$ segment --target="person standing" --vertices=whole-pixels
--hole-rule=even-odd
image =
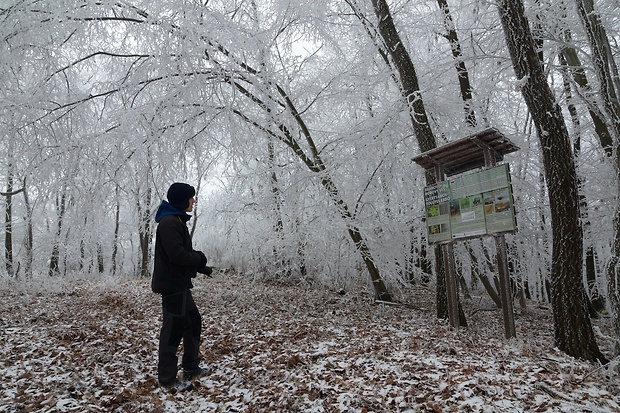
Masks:
[[[200,367],[199,351],[202,322],[200,313],[191,294],[192,279],[206,267],[207,259],[204,253],[193,249],[192,240],[187,227],[187,223],[191,217],[187,212],[192,212],[195,202],[195,188],[186,183],[174,182],[167,191],[167,201],[163,199],[154,217],[157,223],[152,288],[153,292],[161,294],[162,300],[163,321],[160,333],[158,358],[158,381],[161,386],[176,391],[192,390],[192,379],[206,373],[206,369]],[[177,352],[182,339],[183,341],[183,350],[182,365],[184,382],[177,379],[178,367]]]

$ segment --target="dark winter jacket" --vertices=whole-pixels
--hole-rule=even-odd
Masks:
[[[203,252],[195,251],[192,247],[192,241],[186,224],[190,217],[186,213],[175,208],[164,199],[158,209],[155,220],[158,224],[156,232],[154,267],[152,282],[152,290],[157,293],[168,294],[184,291],[193,287],[191,279],[196,277],[197,269],[207,264]]]

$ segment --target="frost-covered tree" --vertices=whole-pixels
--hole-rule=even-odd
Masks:
[[[605,120],[604,124],[597,123],[601,142],[607,154],[611,154],[616,175],[617,184],[615,188],[620,189],[620,152],[618,151],[620,143],[620,79],[617,65],[607,31],[599,13],[595,8],[593,0],[576,0],[577,9],[590,44],[592,61],[595,75],[598,81],[600,93],[600,99],[599,106]],[[613,220],[614,235],[612,245],[612,255],[606,265],[606,271],[609,287],[609,295],[611,299],[614,329],[616,336],[616,353],[620,353],[620,267],[618,257],[620,253],[620,203],[616,198],[616,207]],[[607,139],[609,131],[613,132],[611,142]]]
[[[590,360],[606,360],[597,345],[587,307],[587,298],[582,278],[583,237],[580,220],[576,170],[569,136],[561,110],[546,80],[536,49],[522,0],[505,0],[497,3],[508,47],[516,75],[519,80],[521,91],[533,118],[541,145],[552,216],[553,254],[551,271],[552,297],[556,343],[560,349],[573,356]]]

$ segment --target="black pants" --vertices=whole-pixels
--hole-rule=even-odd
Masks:
[[[183,292],[162,296],[163,322],[160,334],[159,349],[158,378],[161,383],[171,383],[176,379],[178,367],[177,353],[181,340],[183,340],[183,350],[182,366],[184,370],[193,370],[199,368],[199,350],[202,325],[201,317],[190,291],[188,290]]]

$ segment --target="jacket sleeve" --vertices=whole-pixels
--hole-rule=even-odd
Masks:
[[[170,263],[177,266],[192,267],[199,267],[203,259],[204,255],[192,249],[189,233],[185,224],[175,219],[165,219],[160,222],[157,230],[160,232],[162,247],[165,252]]]

